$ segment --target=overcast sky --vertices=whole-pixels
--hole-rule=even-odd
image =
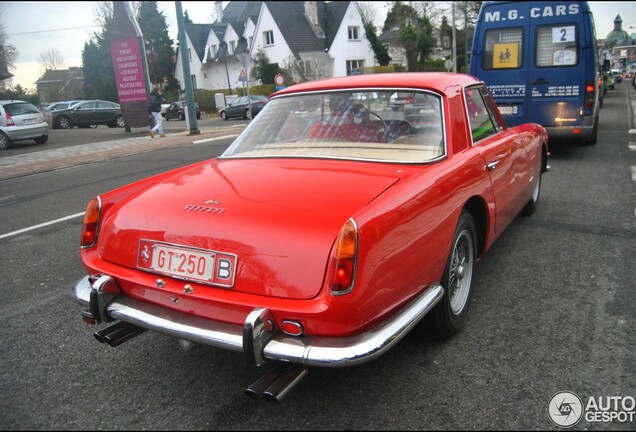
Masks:
[[[43,73],[38,59],[42,53],[52,48],[57,48],[68,66],[81,66],[81,56],[85,41],[90,40],[93,31],[100,31],[94,16],[94,2],[90,1],[64,2],[52,1],[43,2],[25,1],[0,1],[0,18],[5,27],[9,43],[16,47],[19,54],[15,66],[10,72],[14,74],[13,85],[19,84],[26,89],[35,89],[35,83]],[[590,6],[594,16],[598,38],[605,38],[609,32],[613,30],[613,21],[619,13],[623,21],[623,29],[630,34],[636,33],[636,1],[590,1]],[[210,23],[214,21],[215,9],[213,1],[198,2],[194,1],[182,1],[182,8],[195,23]],[[159,10],[164,13],[169,29],[170,37],[176,40],[178,33],[176,21],[175,2],[159,1]],[[378,2],[378,15],[383,18],[387,11],[386,7],[381,7],[385,2]]]

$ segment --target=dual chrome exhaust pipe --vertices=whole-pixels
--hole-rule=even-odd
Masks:
[[[98,341],[102,343],[106,343],[112,347],[116,347],[125,342],[141,334],[148,330],[123,321],[121,321],[111,326],[98,331],[93,334]]]
[[[276,403],[283,399],[308,373],[308,369],[301,366],[290,364],[283,364],[271,371],[248,387],[245,392],[248,396],[255,397],[261,397],[268,401]]]

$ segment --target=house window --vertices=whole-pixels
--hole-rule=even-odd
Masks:
[[[266,31],[263,33],[264,37],[264,45],[267,46],[274,45],[274,36],[273,31],[269,30],[271,31]]]
[[[229,54],[233,54],[235,50],[236,46],[236,42],[235,41],[231,41],[230,44],[230,49]]]
[[[218,46],[214,45],[210,47],[210,56],[211,58],[215,58],[217,54],[217,47]]]
[[[351,40],[359,40],[359,27],[355,26],[349,26],[348,29],[348,39]]]
[[[188,48],[188,54],[189,62],[191,62],[192,61],[191,50],[192,49]]]
[[[196,77],[195,75],[191,75],[191,78],[193,91],[196,91],[197,89]]]
[[[247,49],[251,49],[253,42],[253,37],[249,37],[249,39]]]
[[[355,70],[360,71],[362,71],[364,64],[364,60],[347,60],[346,65],[346,69],[347,75],[351,75],[351,72]]]

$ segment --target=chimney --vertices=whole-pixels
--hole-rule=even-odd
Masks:
[[[218,23],[222,22],[223,18],[223,10],[222,1],[215,1],[216,15],[216,22]]]

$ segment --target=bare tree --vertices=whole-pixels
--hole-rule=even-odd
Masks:
[[[6,4],[0,3],[0,74],[11,76],[9,70],[14,68],[13,64],[17,58],[18,52],[14,46],[8,43],[8,38],[3,21],[2,16],[6,8]],[[4,85],[4,80],[0,79],[0,80]]]
[[[370,23],[374,25],[378,15],[377,2],[369,1],[358,1],[357,3],[360,14],[362,18],[365,23]]]
[[[65,60],[60,53],[59,49],[55,48],[49,48],[49,49],[41,53],[39,57],[39,62],[41,69],[43,73],[49,70],[56,70],[66,68]]]

